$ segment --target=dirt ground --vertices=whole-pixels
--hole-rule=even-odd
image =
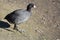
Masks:
[[[60,40],[60,0],[0,0],[0,40]],[[10,26],[6,24],[8,23],[4,18],[5,16],[11,12],[17,9],[26,9],[27,4],[31,3],[31,2],[35,4],[37,7],[36,9],[32,9],[32,15],[30,19],[26,22],[23,23],[19,25],[21,27],[17,27],[20,29],[24,31],[25,32],[20,33],[14,30],[13,29],[13,24],[9,24],[12,25],[7,29],[3,28],[6,27]],[[13,31],[8,31],[11,30]],[[4,20],[6,21],[3,21]]]

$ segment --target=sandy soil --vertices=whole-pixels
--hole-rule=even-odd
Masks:
[[[0,40],[60,40],[60,0],[0,0]],[[4,19],[5,16],[11,12],[17,9],[26,9],[27,4],[30,3],[31,2],[36,3],[34,4],[38,7],[36,9],[32,9],[32,15],[30,19],[26,22],[23,23],[19,25],[21,27],[17,27],[20,29],[25,31],[21,33],[20,33],[14,30],[13,29],[13,24],[9,24],[12,25],[7,29],[3,28],[6,27],[10,26],[6,24],[9,23]],[[6,21],[3,21],[1,20],[5,20]],[[9,31],[10,30],[12,31]]]

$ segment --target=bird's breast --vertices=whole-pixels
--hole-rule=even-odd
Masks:
[[[19,15],[15,21],[19,23],[26,21],[30,18],[31,14],[29,13],[23,13],[19,14]]]

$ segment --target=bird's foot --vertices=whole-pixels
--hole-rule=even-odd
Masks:
[[[25,32],[25,31],[20,29],[20,30],[16,28],[12,28],[15,30],[21,33]]]
[[[18,29],[17,28],[13,28],[13,30],[17,30],[18,32]]]
[[[25,32],[25,30],[19,29],[20,34],[21,33]]]

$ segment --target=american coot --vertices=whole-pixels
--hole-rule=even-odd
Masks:
[[[32,3],[29,3],[27,6],[26,10],[22,9],[19,9],[12,12],[5,17],[5,19],[9,22],[14,24],[14,28],[13,29],[18,31],[17,26],[19,24],[26,21],[30,18],[31,14],[31,8],[35,7],[33,8],[37,7]]]

